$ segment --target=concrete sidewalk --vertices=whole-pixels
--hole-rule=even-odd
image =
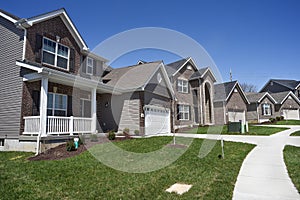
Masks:
[[[244,161],[240,170],[234,190],[233,199],[240,200],[247,199],[276,199],[280,200],[287,199],[300,199],[300,195],[291,180],[287,172],[286,166],[284,162],[283,153],[284,146],[287,144],[292,144],[292,140],[288,136],[295,131],[300,130],[300,126],[289,126],[289,129],[270,136],[260,141],[257,145],[248,155]]]
[[[277,200],[300,199],[300,195],[291,180],[287,172],[286,166],[284,162],[283,151],[285,145],[289,145],[300,146],[300,138],[294,137],[290,137],[289,135],[294,132],[300,130],[300,126],[271,125],[274,127],[286,127],[291,129],[274,134],[270,136],[257,136],[235,135],[222,135],[200,134],[191,134],[177,133],[176,136],[185,137],[220,140],[222,138],[226,141],[242,142],[247,143],[256,144],[257,146],[248,154],[243,163],[238,176],[233,195],[233,199],[238,200],[249,200],[255,199],[264,200],[268,199]]]

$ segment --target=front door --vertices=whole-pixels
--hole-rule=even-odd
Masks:
[[[91,116],[91,101],[87,99],[80,99],[80,109],[81,117],[85,117],[90,118]]]

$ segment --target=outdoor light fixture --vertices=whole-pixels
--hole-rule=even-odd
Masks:
[[[60,37],[58,36],[56,36],[56,42],[60,42]]]

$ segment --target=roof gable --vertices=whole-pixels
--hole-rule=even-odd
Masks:
[[[273,93],[272,95],[277,102],[278,104],[282,104],[289,98],[287,97],[292,97],[299,105],[300,103],[300,102],[298,98],[290,91],[286,91],[288,92]]]
[[[110,73],[103,77],[103,81],[108,85],[113,86],[117,88],[123,89],[125,91],[140,90],[144,90],[147,85],[158,70],[161,69],[162,75],[172,96],[175,97],[175,93],[173,89],[166,71],[162,61],[157,61],[155,62],[148,62],[143,64],[139,64],[131,66],[120,68],[113,69]]]
[[[167,74],[170,76],[168,77],[174,76],[188,63],[190,62],[192,67],[193,67],[195,71],[198,71],[198,69],[195,63],[191,57],[187,57],[189,58],[186,58],[176,61],[172,63],[170,63],[165,66],[166,68]]]
[[[250,103],[247,97],[243,91],[238,81],[230,81],[232,82],[228,82],[219,84],[215,84],[214,87],[214,100],[215,102],[222,101],[228,101],[230,97],[236,88],[244,100],[247,104],[251,104]]]
[[[72,35],[79,46],[83,51],[88,51],[88,47],[70,18],[64,8],[60,9],[43,14],[33,17],[26,19],[21,19],[16,22],[16,25],[23,28],[28,28],[37,23],[41,23],[42,22],[59,16],[62,20]]]
[[[251,104],[252,103],[261,103],[264,98],[269,98],[273,103],[277,103],[277,101],[267,92],[263,92],[265,93],[250,93],[246,94],[247,97]]]

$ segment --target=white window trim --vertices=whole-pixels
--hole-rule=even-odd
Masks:
[[[188,105],[182,104],[178,104],[179,108],[181,106],[183,106],[183,111],[179,111],[178,113],[177,113],[180,118],[180,115],[178,114],[182,113],[183,119],[181,119],[179,118],[180,121],[187,121],[191,119],[189,119],[190,113],[190,106]],[[188,111],[184,111],[185,110],[184,107],[187,107],[188,109]],[[188,114],[187,116],[187,120],[185,117],[186,112]]]
[[[189,88],[188,81],[183,79],[178,79],[177,82],[177,91],[181,93],[185,93],[185,94],[189,93]],[[184,84],[182,83],[186,82],[186,86],[184,86]],[[179,84],[180,81],[182,81],[181,83],[181,87]],[[186,88],[186,91],[184,91],[184,88]]]
[[[69,47],[57,42],[46,37],[43,37],[42,44],[42,63],[50,66],[56,67],[56,68],[64,70],[69,71],[69,67],[70,53],[70,49]],[[44,49],[44,39],[51,41],[55,43],[55,53],[52,52]],[[44,51],[53,55],[54,55],[54,65],[44,62],[43,61],[43,51]],[[57,57],[59,56],[63,58],[67,59],[67,69],[57,66]],[[58,44],[62,46],[67,48],[68,50],[68,56],[66,57],[67,56],[59,55],[58,52]]]
[[[52,110],[52,115],[50,116],[55,116],[54,113],[55,110],[64,111],[65,111],[65,116],[67,116],[68,102],[68,96],[64,94],[56,93],[48,92],[48,94],[52,94],[53,95],[52,104],[53,107],[51,108],[52,109],[48,108],[48,104],[47,106],[47,110]],[[66,109],[56,109],[55,106],[55,95],[67,96],[66,97]]]
[[[265,116],[271,116],[272,111],[271,110],[271,104],[265,103],[264,103],[262,107],[263,107],[262,114]],[[267,105],[270,112],[269,114],[266,113]]]
[[[94,59],[93,58],[87,57],[86,62],[86,74],[91,75],[93,75],[93,72],[94,68],[93,70],[94,63]],[[90,63],[87,61],[91,60],[92,62],[92,66],[91,66],[87,63]],[[91,69],[91,73],[88,72],[88,68],[90,67]]]

